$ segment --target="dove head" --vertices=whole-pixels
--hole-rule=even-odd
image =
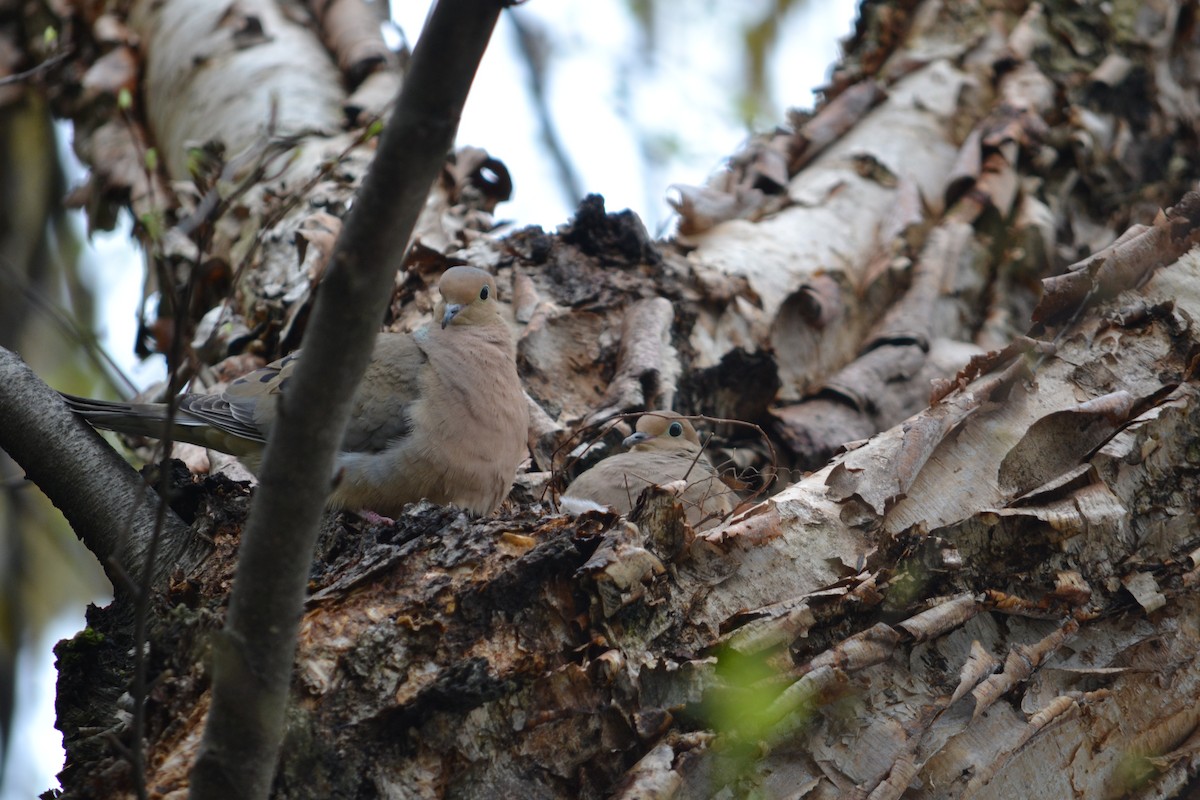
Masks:
[[[488,320],[497,314],[496,303],[497,293],[494,278],[482,269],[469,266],[454,266],[442,274],[438,286],[442,298],[435,311],[435,317],[440,319],[441,328],[445,328],[449,325],[472,324]]]
[[[644,413],[639,419],[636,426],[636,432],[624,440],[625,445],[635,451],[666,450],[685,448],[699,448],[701,443],[698,434],[689,421],[672,411],[663,410]]]

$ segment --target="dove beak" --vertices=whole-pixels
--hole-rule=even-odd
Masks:
[[[623,440],[623,445],[628,448],[652,438],[650,435],[644,432],[635,432],[635,433],[627,437]]]
[[[441,328],[445,329],[455,317],[463,310],[464,306],[461,304],[447,304],[443,316],[441,323]]]

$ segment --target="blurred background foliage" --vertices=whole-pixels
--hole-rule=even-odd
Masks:
[[[53,120],[37,91],[9,85],[0,101],[0,345],[18,352],[45,380],[62,389],[88,394],[108,380],[95,363],[95,297],[81,276],[84,250],[78,224],[69,218],[62,202],[66,187]],[[27,761],[35,757],[26,730],[14,731],[15,711],[29,693],[16,691],[31,675],[21,675],[19,669],[45,659],[22,658],[22,652],[36,647],[44,657],[53,643],[44,635],[48,625],[67,614],[81,625],[84,603],[107,595],[108,586],[93,556],[79,543],[61,515],[25,477],[19,467],[0,450],[0,729],[7,757],[0,768],[6,796],[19,797],[41,789],[23,781]]]

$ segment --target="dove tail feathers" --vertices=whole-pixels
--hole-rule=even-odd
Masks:
[[[72,410],[95,427],[130,435],[161,439],[167,431],[168,417],[166,404],[110,401],[79,397],[63,393],[62,396]],[[170,429],[173,440],[221,450],[244,459],[259,454],[262,446],[260,441],[249,441],[235,434],[212,425],[208,420],[192,411],[189,406],[196,405],[192,395],[181,395]]]
[[[167,422],[166,405],[144,403],[143,404],[87,398],[62,393],[62,396],[72,411],[96,427],[127,434],[161,438],[165,432]]]

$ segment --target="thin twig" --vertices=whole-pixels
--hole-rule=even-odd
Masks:
[[[68,46],[66,49],[48,58],[39,64],[27,70],[0,78],[0,87],[23,82],[38,76],[42,73],[48,71],[72,55],[74,50],[74,46]]]
[[[547,492],[553,492],[553,501],[557,503],[556,483],[564,478],[565,473],[621,420],[641,417],[654,411],[620,413],[603,421],[583,426],[572,434],[551,455],[551,478],[539,499],[545,501]],[[770,478],[766,480],[741,503],[751,502],[766,492],[780,471],[776,450],[768,435],[759,425],[741,420],[712,417],[705,415],[680,415],[680,419],[691,421],[703,421],[713,424],[727,424],[752,428],[766,444],[770,455],[769,467],[772,473]],[[565,452],[569,453],[585,440],[588,444],[580,455],[566,459],[560,467],[554,466],[560,455]],[[712,438],[711,434],[702,441],[700,450],[693,459],[683,480],[687,478]],[[647,480],[648,483],[655,484],[656,480]]]
[[[128,388],[130,394],[136,393],[137,388],[129,376],[123,371],[110,354],[97,340],[95,334],[82,328],[72,314],[30,284],[26,277],[20,273],[6,260],[0,260],[0,271],[9,282],[19,287],[25,300],[59,328],[65,337],[81,347],[102,374],[111,381],[114,375]]]
[[[146,727],[148,623],[153,584],[152,575],[166,521],[171,491],[170,455],[174,444],[173,426],[177,411],[181,375],[180,364],[183,360],[188,311],[194,291],[195,281],[204,255],[206,241],[202,233],[193,238],[196,248],[196,256],[180,297],[176,296],[168,274],[162,282],[163,297],[174,301],[174,328],[167,357],[168,369],[168,384],[166,392],[166,418],[160,442],[159,481],[158,491],[160,499],[146,552],[142,583],[135,595],[134,637],[134,674],[131,690],[134,705],[132,715],[132,740],[129,753],[138,800],[148,800],[143,742]],[[134,134],[133,139],[139,151],[148,186],[151,208],[155,208],[154,177],[139,138]],[[147,250],[158,264],[163,261],[158,240],[147,240]],[[127,109],[122,116],[132,131],[136,123]]]
[[[243,274],[250,266],[267,232],[272,230],[289,213],[307,198],[311,189],[330,175],[335,168],[345,161],[353,151],[377,135],[377,128],[383,117],[382,113],[363,126],[360,134],[336,156],[324,162],[308,180],[289,195],[287,199],[263,219],[256,232],[253,240],[234,270],[226,295],[222,302],[221,319],[233,301],[234,294]],[[235,191],[222,205],[227,207],[234,197],[239,196],[251,186],[248,179],[244,184],[245,188]],[[210,339],[215,336],[220,326],[215,324]],[[264,160],[263,169],[267,166]]]

